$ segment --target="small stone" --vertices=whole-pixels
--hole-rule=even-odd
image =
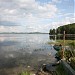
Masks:
[[[27,67],[30,68],[30,66]]]

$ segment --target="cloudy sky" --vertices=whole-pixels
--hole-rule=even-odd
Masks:
[[[0,32],[49,32],[49,29],[56,28],[59,26],[66,24],[73,23],[74,23],[74,0],[0,0]]]

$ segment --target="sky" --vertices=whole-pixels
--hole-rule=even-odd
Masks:
[[[0,0],[0,32],[49,32],[49,30],[55,28],[55,29],[60,26],[72,23],[75,23],[74,10],[74,0]]]

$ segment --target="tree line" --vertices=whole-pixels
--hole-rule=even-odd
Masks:
[[[63,34],[63,30],[64,32],[65,30],[66,34],[75,34],[75,23],[71,23],[73,24],[70,24],[58,27],[57,29],[50,29],[49,34],[52,35],[59,34]]]

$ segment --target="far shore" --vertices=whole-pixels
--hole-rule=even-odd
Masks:
[[[48,33],[38,33],[32,32],[34,33],[0,33],[1,34],[50,34]]]

